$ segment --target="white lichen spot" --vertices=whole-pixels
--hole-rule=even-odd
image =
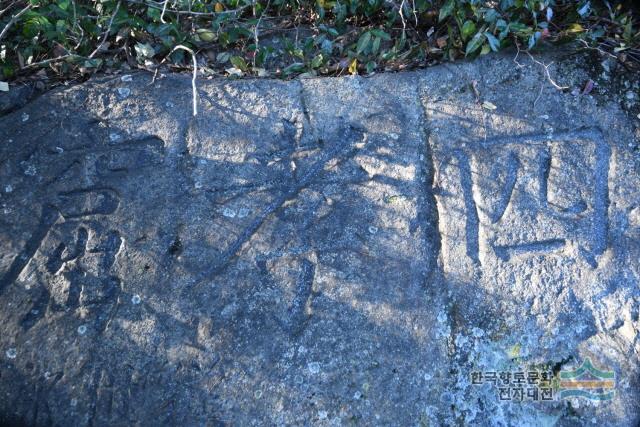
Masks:
[[[229,218],[234,218],[236,215],[236,211],[230,208],[225,207],[223,210],[222,214],[226,217]]]
[[[137,305],[141,303],[141,299],[140,295],[136,294],[132,296],[131,300],[132,304]]]
[[[13,189],[12,185],[8,184],[5,187],[5,193],[10,193],[14,190]]]
[[[166,107],[169,108],[173,108],[174,106],[174,105],[171,101],[167,101],[165,104]]]
[[[118,95],[122,98],[126,98],[127,97],[131,94],[131,90],[129,88],[125,87],[119,87],[121,88],[117,88]]]
[[[484,336],[485,334],[484,330],[481,329],[476,327],[473,327],[472,330],[472,335],[477,338],[480,338]]]
[[[120,140],[121,138],[122,137],[118,134],[114,132],[113,132],[109,134],[109,138],[111,142],[116,142]]]
[[[195,181],[194,186],[197,189],[201,189],[203,186],[203,184],[199,181]]]
[[[398,140],[399,139],[399,135],[396,133],[391,133],[390,132],[389,137],[394,140]]]
[[[35,166],[30,164],[29,166],[28,164],[24,171],[24,174],[30,176],[35,176],[37,172],[37,170]]]
[[[77,331],[79,335],[83,335],[86,334],[87,330],[87,326],[85,325],[80,325],[77,329]]]
[[[372,234],[376,234],[378,231],[378,227],[374,226],[369,226],[368,229],[369,233]]]
[[[25,113],[23,113],[22,116],[22,122],[24,122],[28,121],[30,117],[29,114]]]
[[[356,391],[354,394],[353,398],[356,400],[358,400],[362,398],[362,393],[360,391]]]
[[[237,213],[238,218],[244,218],[248,216],[250,211],[246,208],[240,208],[238,211],[238,215]]]
[[[229,318],[233,316],[238,310],[238,305],[234,302],[230,304],[229,304],[222,309],[221,314],[224,318]]]
[[[310,362],[307,367],[308,367],[309,372],[314,375],[319,373],[320,371],[320,364],[317,362]]]
[[[460,348],[465,346],[467,344],[468,340],[464,335],[460,334],[458,334],[455,339],[455,343],[456,347]]]
[[[17,356],[17,350],[14,348],[9,348],[5,353],[7,358],[11,359],[15,359]]]

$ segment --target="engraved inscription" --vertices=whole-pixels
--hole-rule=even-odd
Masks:
[[[604,142],[601,132],[596,129],[587,129],[553,136],[539,135],[499,139],[478,144],[473,149],[457,150],[453,155],[457,164],[459,188],[462,194],[464,210],[466,255],[480,265],[487,256],[494,256],[503,261],[519,256],[558,253],[578,255],[593,267],[597,266],[596,258],[606,250],[608,234],[608,174],[610,151]]]

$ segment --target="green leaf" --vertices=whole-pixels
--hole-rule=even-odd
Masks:
[[[294,63],[290,65],[283,69],[283,74],[287,75],[298,72],[303,71],[305,67],[303,63]]]
[[[136,50],[137,55],[140,59],[151,58],[155,55],[155,51],[152,45],[148,43],[138,43],[134,46],[135,52]]]
[[[455,0],[447,0],[447,1],[442,7],[440,10],[439,17],[439,22],[440,22],[452,14],[453,11],[455,6]]]
[[[31,12],[31,17],[24,23],[23,30],[23,34],[26,38],[30,38],[34,37],[41,31],[47,31],[51,26],[51,24],[46,17]]]
[[[466,47],[465,56],[467,56],[473,53],[480,48],[485,40],[485,38],[484,33],[479,32],[467,43]]]
[[[373,29],[374,30],[371,30],[372,35],[373,35],[387,41],[389,41],[391,40],[391,36],[387,33],[384,31],[380,29]]]
[[[223,64],[229,61],[231,56],[232,55],[228,52],[220,52],[216,57],[216,61]]]
[[[373,41],[372,47],[371,50],[372,54],[377,54],[379,50],[381,41],[381,38],[377,37],[375,37]]]
[[[313,68],[317,68],[321,66],[323,62],[324,59],[322,54],[318,54],[312,59],[311,64],[311,65]]]
[[[371,32],[365,32],[365,33],[361,35],[358,41],[356,50],[358,55],[362,53],[367,49],[369,44],[371,40]]]
[[[245,61],[242,57],[238,56],[234,56],[230,58],[230,60],[231,64],[235,66],[237,68],[243,71],[247,71],[248,67],[247,63]]]
[[[499,41],[494,35],[489,32],[485,32],[485,35],[489,43],[490,48],[495,52],[499,51],[500,46],[500,42]]]
[[[469,20],[465,21],[461,29],[461,35],[463,40],[467,40],[470,37],[475,33],[476,33],[476,27],[475,23]]]
[[[86,68],[98,68],[102,65],[103,61],[102,59],[98,58],[94,58],[92,59],[86,60],[83,65]]]
[[[370,74],[374,72],[377,66],[377,64],[373,61],[371,61],[366,64],[366,70],[367,74]]]
[[[216,36],[214,32],[208,29],[202,28],[196,30],[196,32],[200,40],[204,42],[211,42],[215,40]]]
[[[324,31],[330,35],[335,37],[339,35],[339,33],[335,28],[329,27],[324,24],[320,24],[319,27],[320,30]]]

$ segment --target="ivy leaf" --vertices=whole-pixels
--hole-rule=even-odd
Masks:
[[[137,55],[140,59],[151,58],[155,55],[155,51],[152,45],[148,43],[140,43],[138,42],[135,46],[134,48],[137,54]]]
[[[492,34],[490,32],[486,32],[485,35],[489,43],[489,45],[494,52],[498,51],[500,47],[500,43],[498,39]]]
[[[377,66],[377,64],[373,61],[371,61],[366,64],[366,70],[367,74],[370,74],[374,72]]]
[[[357,54],[360,54],[364,52],[368,47],[371,40],[371,32],[368,32],[368,31],[363,34],[360,37],[357,44],[357,49],[356,47]]]
[[[442,7],[440,10],[439,17],[439,22],[440,22],[452,14],[453,10],[455,6],[455,0],[447,0],[447,1]]]
[[[222,52],[216,55],[216,61],[220,63],[225,63],[230,60],[231,55],[230,54],[229,52]]]
[[[391,36],[387,33],[384,31],[380,29],[374,29],[370,31],[373,35],[384,40],[389,41],[391,40]]]
[[[283,69],[283,73],[286,75],[289,75],[293,73],[299,72],[304,70],[304,64],[302,63],[297,62],[290,65]]]
[[[485,40],[485,34],[481,32],[479,32],[467,43],[466,47],[465,56],[467,56],[471,54],[480,48]]]
[[[312,68],[317,68],[321,66],[323,62],[324,59],[322,54],[318,54],[312,59],[311,64]]]
[[[201,41],[206,42],[213,42],[216,38],[216,36],[214,32],[208,29],[202,28],[196,30],[197,35]]]
[[[467,40],[473,34],[476,32],[476,27],[475,23],[469,20],[468,20],[466,21],[465,21],[461,29],[461,35],[463,40]]]
[[[374,55],[378,53],[380,47],[381,39],[382,38],[376,37],[375,36],[372,46],[371,51]]]
[[[245,61],[242,57],[238,56],[234,56],[230,58],[230,60],[231,64],[235,67],[244,72],[247,71],[248,67],[247,63]]]

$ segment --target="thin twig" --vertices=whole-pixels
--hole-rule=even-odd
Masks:
[[[111,17],[107,28],[101,41],[94,51],[88,56],[89,59],[93,58],[100,50],[104,44],[105,43],[110,31],[114,20],[116,15],[118,12],[120,7],[121,1],[118,1],[115,8],[114,12]]]
[[[523,65],[516,60],[518,59],[520,52],[520,47],[518,42],[516,41],[515,45],[517,50],[516,54],[513,60],[513,61],[517,66],[518,68],[522,68],[525,66]]]
[[[405,1],[406,0],[402,0],[399,9],[399,16],[400,16],[403,28],[402,32],[403,38],[406,37],[406,24],[403,12]]]
[[[41,61],[29,64],[28,64],[22,68],[24,69],[33,68],[41,66],[50,64],[56,62],[68,59],[73,57],[78,58],[83,58],[79,55],[71,54],[66,54],[57,57],[48,59]]]
[[[262,18],[268,9],[270,5],[270,0],[268,0],[267,4],[264,10],[259,17],[254,30],[255,52],[253,58],[253,66],[255,69],[256,65],[256,57],[258,53],[259,49],[259,27],[262,20]],[[255,6],[254,8],[254,16],[255,14]]]
[[[552,78],[549,71],[549,67],[554,63],[545,64],[535,59],[531,53],[527,50],[528,51],[525,51],[531,59],[531,60],[542,67],[545,71],[547,79],[552,86],[558,90],[565,90],[570,88],[567,86],[561,86],[556,83]]]
[[[197,70],[197,62],[195,52],[191,49],[185,46],[181,45],[176,45],[171,51],[161,62],[161,64],[165,62],[168,57],[176,50],[184,50],[191,54],[193,63],[192,91],[193,111],[193,116],[197,116],[197,90],[196,86]]]
[[[81,45],[84,38],[84,30],[83,30],[81,25],[78,24],[77,14],[77,10],[75,0],[72,0],[71,2],[73,10],[73,23],[74,21],[73,29],[75,32],[76,26],[80,31],[80,39],[76,45],[74,49],[75,50],[77,50],[80,46]]]
[[[4,13],[11,9],[16,3],[15,1],[13,2],[12,2],[5,8],[1,10],[0,11],[0,17],[4,15]]]
[[[162,23],[166,23],[166,21],[164,19],[164,15],[166,11],[168,0],[164,0],[164,1],[161,14],[160,16],[160,20]]]
[[[0,33],[0,40],[3,38],[8,31],[11,26],[25,13],[33,7],[32,3],[27,5],[27,6],[18,13],[11,18],[11,19]]]

